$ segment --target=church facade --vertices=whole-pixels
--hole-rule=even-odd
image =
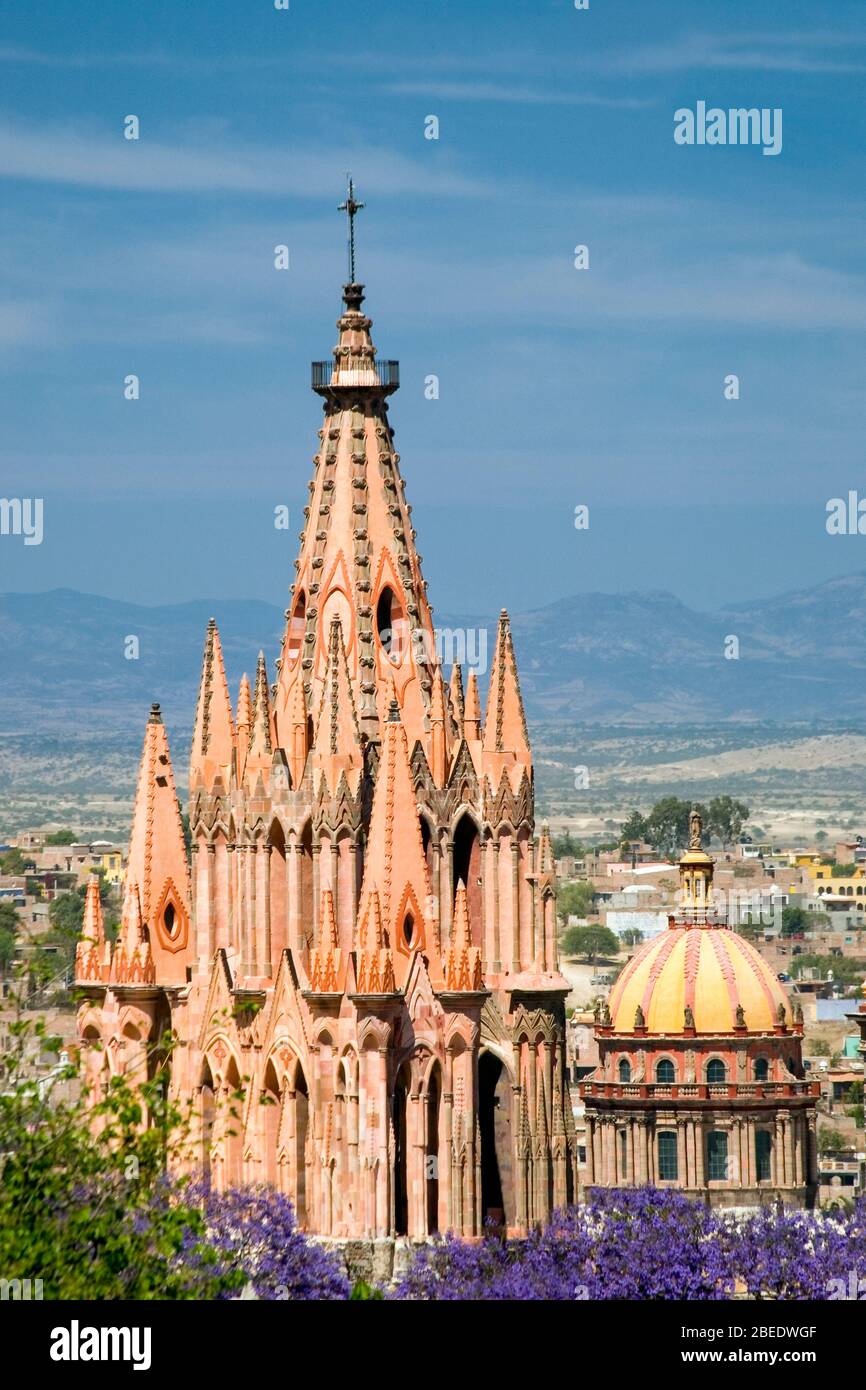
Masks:
[[[581,1178],[586,1187],[658,1186],[678,1189],[713,1206],[746,1209],[773,1202],[802,1208],[814,1204],[818,1178],[817,1103],[821,1084],[807,1079],[802,1060],[803,1017],[757,950],[723,921],[712,900],[713,859],[703,850],[701,817],[692,812],[690,845],[680,862],[680,908],[663,931],[640,948],[625,967],[594,1021],[600,1064],[579,1086],[586,1118],[586,1166]]]
[[[252,687],[244,676],[235,704],[230,700],[217,624],[208,626],[189,771],[190,856],[186,855],[174,775],[159,705],[152,708],[145,733],[118,941],[106,943],[97,885],[90,888],[76,966],[83,1059],[95,1095],[113,1071],[140,1075],[166,1065],[173,1093],[192,1108],[194,1163],[218,1185],[265,1182],[292,1196],[300,1225],[320,1235],[371,1241],[449,1231],[477,1237],[489,1221],[518,1234],[576,1196],[576,1144],[565,1071],[564,1003],[568,988],[557,963],[554,866],[548,833],[535,834],[532,761],[507,613],[499,619],[484,717],[475,675],[443,670],[387,404],[398,382],[397,363],[378,361],[359,283],[346,284],[333,360],[313,364],[313,386],[324,406],[281,651],[273,682],[260,652]],[[166,1032],[176,1040],[169,1063],[158,1052]]]

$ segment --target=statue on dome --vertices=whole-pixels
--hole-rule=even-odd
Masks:
[[[693,851],[702,849],[702,819],[698,809],[692,808],[689,818],[689,849]]]

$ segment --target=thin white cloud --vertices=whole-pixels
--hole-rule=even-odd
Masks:
[[[866,36],[856,35],[746,33],[737,35],[693,33],[674,40],[644,47],[612,56],[604,65],[611,71],[647,75],[699,69],[710,70],[749,70],[842,75],[866,72],[862,57],[837,56],[839,48],[854,49],[866,43]]]
[[[332,197],[341,185],[347,166],[364,170],[364,192],[388,194],[417,194],[463,197],[489,196],[495,185],[453,169],[434,168],[373,144],[318,150],[252,146],[215,138],[199,144],[169,144],[149,137],[145,121],[139,141],[124,140],[119,121],[116,136],[57,126],[40,128],[0,121],[0,177],[114,190],[192,194],[229,192],[311,198]]]
[[[533,88],[505,83],[493,83],[482,80],[453,81],[432,78],[424,80],[405,80],[386,84],[381,90],[398,95],[421,95],[461,101],[500,104],[548,106],[557,105],[641,110],[653,104],[650,100],[622,94],[610,96],[588,92],[584,90],[564,91],[551,88]]]
[[[218,72],[238,70],[273,69],[286,68],[288,60],[282,52],[248,55],[237,52],[219,56],[206,56],[180,52],[172,53],[158,50],[91,52],[77,52],[67,49],[53,51],[0,43],[0,64],[41,67],[73,70],[126,67],[145,68],[158,68],[182,71]]]

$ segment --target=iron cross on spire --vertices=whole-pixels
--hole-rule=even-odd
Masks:
[[[347,212],[349,224],[349,261],[350,283],[355,283],[355,254],[354,219],[357,212],[364,208],[366,204],[355,201],[353,180],[349,174],[348,179],[348,191],[346,201],[339,205],[338,210]]]

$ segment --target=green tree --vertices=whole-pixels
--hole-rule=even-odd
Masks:
[[[825,1126],[819,1129],[818,1136],[818,1151],[823,1154],[832,1151],[843,1150],[847,1147],[843,1134],[837,1129]]]
[[[569,916],[585,917],[593,911],[595,894],[592,885],[587,881],[581,880],[574,883],[565,884],[560,887],[557,894],[557,913],[563,923],[567,922]]]
[[[623,944],[633,947],[642,943],[643,939],[643,932],[636,928],[629,928],[622,932],[620,938]]]
[[[81,933],[86,895],[86,885],[80,885],[71,891],[57,896],[49,906],[49,929],[44,938],[46,944],[58,947],[64,964],[69,965],[74,962],[76,946]],[[113,906],[112,887],[106,881],[104,871],[100,870],[100,899],[105,909]],[[113,912],[106,912],[106,932],[109,938],[113,937],[117,924]]]
[[[810,953],[805,953],[793,959],[791,970],[792,975],[797,978],[811,970],[815,970],[819,978],[825,979],[832,970],[834,980],[843,984],[858,984],[862,981],[866,964],[862,959],[853,957],[840,957]]]
[[[615,934],[606,927],[598,925],[584,927],[574,926],[567,929],[562,938],[562,953],[569,956],[583,956],[590,964],[599,956],[617,956],[619,952],[619,941]]]
[[[582,845],[572,837],[570,831],[566,831],[561,835],[552,837],[552,847],[555,858],[568,857],[582,858],[584,851]]]
[[[694,803],[672,796],[668,796],[655,803],[647,819],[646,837],[659,855],[671,854],[675,855],[682,851],[689,842],[689,820]],[[694,807],[701,814],[706,827],[707,816],[703,807],[699,804]]]
[[[707,828],[710,834],[716,834],[725,847],[739,838],[749,813],[749,807],[728,795],[714,797],[710,802],[707,814]]]
[[[75,832],[68,829],[63,829],[46,835],[45,843],[46,847],[65,846],[76,843],[77,839]]]
[[[31,858],[27,858],[19,849],[13,848],[0,855],[0,874],[17,876],[24,875],[27,871],[35,868],[35,863]]]
[[[804,934],[818,926],[827,925],[827,919],[826,914],[811,912],[799,906],[789,905],[782,909],[781,924],[781,934],[788,937],[798,934]]]
[[[59,1039],[48,1037],[43,1021],[31,1023],[20,1013],[10,1028],[12,1043],[0,1061],[0,1153],[3,1157],[0,1190],[0,1265],[4,1278],[39,1278],[46,1299],[81,1300],[214,1298],[241,1289],[246,1277],[240,1270],[227,1267],[207,1241],[203,1211],[185,1198],[183,1185],[165,1186],[168,1164],[189,1154],[189,1117],[169,1098],[164,1073],[173,1045],[170,1034],[161,1039],[148,1070],[154,1078],[138,1085],[115,1075],[92,1107],[58,1101],[52,1089],[75,1075],[74,1067],[58,1067],[52,1084],[29,1079],[24,1064],[35,1043],[41,1052],[59,1051]]]

